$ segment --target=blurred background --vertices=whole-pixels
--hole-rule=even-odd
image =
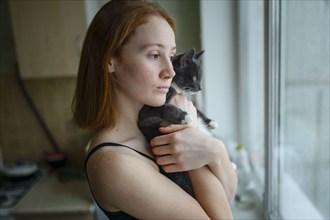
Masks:
[[[210,133],[225,142],[231,158],[238,166],[238,174],[242,170],[248,171],[248,181],[241,185],[233,207],[235,219],[330,219],[329,208],[330,182],[329,143],[330,45],[330,2],[326,0],[311,1],[293,0],[264,1],[260,0],[154,0],[171,12],[177,22],[177,51],[181,52],[193,48],[206,50],[203,56],[203,91],[195,97],[195,104],[220,125]],[[82,43],[88,26],[98,9],[107,1],[102,0],[1,0],[0,8],[0,146],[3,164],[15,164],[19,161],[33,161],[39,164],[45,162],[48,154],[59,150],[66,153],[66,175],[74,168],[76,177],[78,172],[83,172],[85,147],[90,138],[90,132],[75,128],[70,124],[71,114],[70,106],[72,100]],[[243,148],[248,163],[240,165]],[[26,208],[18,207],[20,212]]]

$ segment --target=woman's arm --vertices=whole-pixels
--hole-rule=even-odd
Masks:
[[[207,166],[194,170],[188,171],[193,187],[195,196],[198,201],[203,208],[210,217],[212,219],[233,219],[230,206],[228,201],[226,198],[226,194],[222,185],[219,181],[210,170]]]
[[[184,95],[176,95],[171,101],[171,103],[188,112],[193,118],[193,123],[188,126],[186,125],[173,125],[166,127],[160,128],[160,130],[164,135],[156,138],[152,140],[153,152],[157,159],[157,163],[163,166],[163,169],[167,172],[174,172],[191,170],[202,167],[206,165],[210,168],[211,172],[217,177],[222,184],[226,193],[229,203],[233,201],[235,195],[237,184],[237,178],[236,173],[231,164],[225,145],[218,139],[210,136],[202,132],[197,129],[197,112],[192,102],[188,100]]]
[[[161,133],[167,134],[155,138],[151,141],[152,147],[153,145],[152,151],[156,158],[157,164],[162,166],[163,169],[167,172],[176,172],[192,170],[200,168],[206,165],[221,183],[226,193],[229,203],[232,202],[236,191],[237,183],[237,178],[236,173],[231,164],[228,154],[224,145],[221,141],[206,134],[198,130],[198,129],[183,125],[171,125],[171,126],[160,128]]]
[[[223,182],[228,181],[230,184],[231,176],[227,177],[228,171],[224,170],[220,173],[220,177],[215,175],[208,165],[203,165],[204,162],[211,161],[212,163],[212,159],[217,157],[209,154],[211,151],[201,145],[209,145],[214,143],[208,143],[208,137],[205,141],[207,142],[202,142],[203,133],[193,128],[186,128],[172,133],[166,137],[158,138],[153,139],[151,143],[161,144],[153,147],[153,154],[158,155],[156,160],[159,165],[161,165],[166,172],[172,172],[188,170],[189,176],[191,180],[196,199],[208,215],[213,219],[232,219],[230,204],[231,197],[233,197],[235,192],[226,192]],[[220,171],[222,163],[212,165],[216,169]],[[193,169],[189,169],[189,166],[194,167]],[[203,152],[199,151],[203,148]],[[197,143],[204,143],[200,145]],[[232,188],[229,185],[228,188]]]
[[[227,151],[223,142],[215,138],[213,138],[208,141],[213,142],[215,143],[211,144],[211,143],[207,146],[214,146],[213,149],[210,149],[211,154],[212,155],[214,156],[207,164],[210,169],[215,176],[219,179],[223,186],[230,204],[233,202],[235,195],[238,181],[236,172],[234,168],[233,167],[228,155]]]
[[[210,217],[197,200],[189,195],[173,182],[166,177],[160,174],[155,163],[130,150],[123,148],[110,148],[100,150],[93,155],[89,160],[87,166],[88,177],[92,192],[98,202],[105,210],[112,211],[116,211],[121,210],[139,219],[210,219]],[[226,210],[226,206],[222,207],[218,206],[219,211]]]

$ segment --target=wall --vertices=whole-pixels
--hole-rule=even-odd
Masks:
[[[195,47],[197,51],[201,49],[200,20],[200,4],[198,0],[185,0],[173,1],[155,0],[152,2],[157,2],[163,7],[171,13],[175,20],[177,25],[176,32],[176,36],[177,52],[179,53],[188,50]]]
[[[32,111],[23,96],[17,82],[15,66],[15,53],[12,33],[10,23],[7,1],[0,1],[1,16],[0,37],[1,46],[0,55],[0,139],[0,145],[5,163],[11,163],[18,159],[42,160],[45,151],[52,151],[51,145]],[[89,132],[79,130],[71,125],[69,121],[71,117],[70,108],[71,101],[75,85],[75,77],[66,78],[24,80],[27,89],[49,128],[59,146],[69,154],[69,161],[76,165],[81,166],[84,158],[84,148],[89,138]]]
[[[201,7],[201,21],[202,47],[205,51],[204,58],[204,89],[203,93],[204,97],[202,106],[207,114],[218,122],[219,126],[214,132],[217,135],[226,140],[233,140],[237,141],[239,136],[238,121],[238,72],[239,68],[238,55],[238,42],[237,35],[238,23],[237,19],[238,1],[200,1]]]
[[[23,96],[19,88],[16,78],[14,74],[1,75],[0,81],[1,119],[0,135],[1,135],[0,145],[2,149],[4,160],[7,162],[12,162],[17,159],[23,159],[40,160],[43,156],[43,152],[52,150],[51,145],[35,116]],[[83,149],[88,140],[89,136],[87,132],[80,131],[69,123],[71,117],[70,106],[75,84],[75,78],[60,78],[56,79],[43,79],[29,80],[25,81],[26,86],[32,98],[58,144],[63,150],[67,151],[75,163],[81,164],[83,157]]]
[[[10,24],[9,19],[8,2],[6,1],[0,1],[0,41],[1,45],[0,50],[0,74],[9,74],[14,72],[15,53],[13,35]]]

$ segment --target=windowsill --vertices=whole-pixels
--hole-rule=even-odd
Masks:
[[[320,214],[313,204],[310,200],[300,188],[297,184],[295,180],[289,175],[288,174],[284,174],[283,179],[283,183],[280,185],[284,188],[282,188],[282,195],[285,195],[285,203],[282,203],[281,209],[282,209],[283,218],[286,219],[320,219],[324,219]]]
[[[239,204],[235,201],[231,207],[232,208],[233,216],[235,220],[257,220],[266,219],[263,215],[262,203],[260,201],[257,196],[256,194],[254,197],[254,203],[252,207],[250,208],[241,208]]]

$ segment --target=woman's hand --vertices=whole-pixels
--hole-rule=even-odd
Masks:
[[[178,172],[191,170],[195,169],[200,168],[214,160],[215,154],[211,152],[208,143],[208,136],[196,128],[192,127],[188,125],[173,125],[168,126],[159,128],[160,132],[164,134],[155,138],[151,141],[152,151],[156,158],[157,164],[161,166],[165,172]]]
[[[166,127],[162,127],[158,130],[165,135],[154,138],[151,142],[152,151],[156,158],[157,163],[167,172],[176,172],[192,170],[203,167],[212,161],[214,153],[207,149],[208,143],[208,136],[197,129],[197,110],[191,101],[187,99],[185,95],[178,94],[171,99],[170,103],[176,106],[190,115],[192,119],[192,123],[185,125],[173,124]]]
[[[158,130],[165,135],[154,138],[151,142],[152,151],[156,158],[157,163],[167,172],[175,172],[186,171],[200,168],[214,160],[216,160],[216,152],[210,150],[209,141],[210,137],[197,129],[197,110],[191,101],[187,99],[185,95],[178,94],[173,97],[170,103],[187,112],[192,117],[192,123],[188,125],[173,124],[166,127],[162,127]]]
[[[209,136],[197,128],[193,128],[187,125],[171,125],[167,127],[161,127],[160,130],[164,135],[156,137],[151,141],[152,151],[155,156],[157,164],[161,166],[165,172],[174,172],[189,171],[197,169],[207,165],[211,171],[221,183],[224,188],[229,203],[232,203],[235,195],[237,184],[237,178],[236,173],[231,164],[225,145],[219,140]]]
[[[194,170],[207,165],[212,172],[222,184],[227,195],[228,201],[231,203],[234,197],[237,185],[237,178],[236,173],[232,166],[225,146],[222,141],[216,138],[212,137],[201,131],[197,127],[197,113],[196,109],[191,101],[187,100],[185,96],[181,95],[177,95],[172,99],[172,103],[191,115],[193,119],[193,123],[188,125],[181,125],[173,124],[169,126],[159,128],[160,132],[164,134],[151,140],[152,152],[155,156],[157,164],[163,168],[165,172],[177,172]]]

